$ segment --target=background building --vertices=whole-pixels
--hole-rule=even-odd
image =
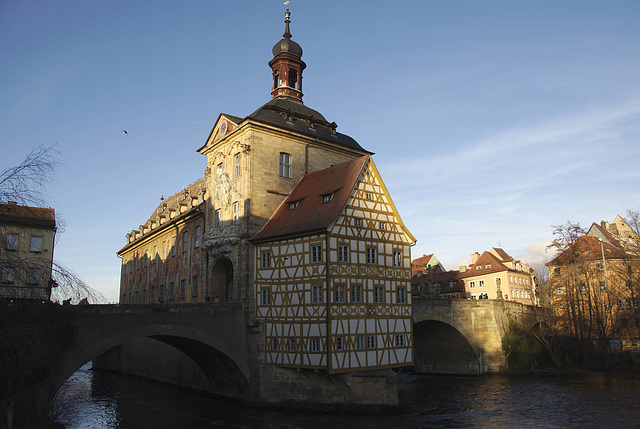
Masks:
[[[51,287],[55,285],[51,277],[53,260],[54,240],[56,229],[54,209],[23,206],[13,202],[6,204],[0,204],[0,235],[2,242],[0,249],[0,299],[26,299],[49,300],[51,295]]]

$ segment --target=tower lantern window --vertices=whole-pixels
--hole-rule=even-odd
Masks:
[[[294,69],[289,69],[288,84],[288,86],[292,88],[296,88],[297,86],[297,71]]]

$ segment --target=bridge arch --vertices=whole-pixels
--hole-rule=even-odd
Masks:
[[[56,392],[72,374],[85,364],[115,348],[143,338],[149,338],[159,341],[172,347],[188,356],[205,374],[210,391],[231,397],[242,398],[248,396],[249,386],[249,369],[243,357],[232,351],[224,341],[216,336],[192,327],[173,324],[155,324],[151,323],[128,329],[113,331],[109,334],[96,336],[92,339],[87,337],[94,333],[85,333],[81,331],[78,345],[66,354],[58,371],[53,377],[53,387]]]
[[[479,374],[483,373],[481,350],[476,350],[471,339],[465,335],[464,330],[453,326],[448,321],[432,318],[415,323],[413,327],[415,367],[416,372],[427,373],[456,374]]]

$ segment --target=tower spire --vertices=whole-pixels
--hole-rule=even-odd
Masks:
[[[299,44],[291,39],[290,24],[290,12],[287,6],[285,14],[285,32],[282,39],[274,45],[272,50],[274,57],[269,63],[273,73],[273,81],[271,94],[273,98],[284,96],[291,97],[301,101],[303,96],[302,91],[302,72],[307,65],[301,60],[302,54],[302,49]]]
[[[285,17],[285,32],[283,36],[283,37],[287,39],[291,39],[292,36],[290,32],[290,12],[288,7],[286,8]]]

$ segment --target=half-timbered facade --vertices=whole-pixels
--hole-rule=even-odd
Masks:
[[[410,246],[415,240],[403,224],[371,157],[367,155],[327,169],[305,175],[262,230],[253,237],[255,248],[255,271],[256,317],[264,319],[265,363],[287,367],[325,369],[330,373],[349,372],[411,365],[413,361],[412,347]]]

